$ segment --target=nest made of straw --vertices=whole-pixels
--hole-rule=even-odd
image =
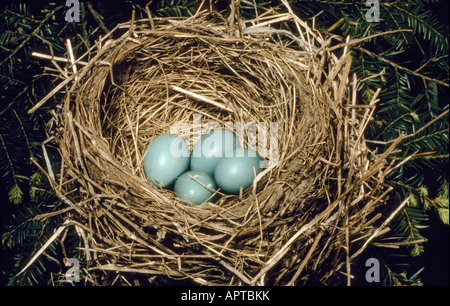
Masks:
[[[111,271],[165,276],[177,279],[189,278],[201,284],[268,284],[281,285],[314,282],[329,283],[339,278],[338,270],[350,280],[352,262],[381,230],[374,223],[381,216],[375,211],[390,190],[382,183],[386,170],[384,159],[388,153],[376,156],[365,146],[364,131],[372,113],[376,95],[370,105],[357,105],[355,90],[358,81],[350,82],[351,57],[345,45],[338,49],[339,57],[327,49],[328,41],[289,11],[285,14],[261,16],[238,27],[218,16],[199,14],[191,18],[151,18],[122,24],[101,40],[88,54],[94,57],[77,72],[60,84],[60,88],[69,84],[62,111],[53,113],[61,128],[54,135],[62,160],[61,173],[53,181],[56,192],[70,207],[60,212],[66,215],[66,225],[75,225],[82,238],[88,273]],[[174,128],[192,144],[204,131],[199,128],[199,117],[201,128],[213,124],[225,127],[227,122],[246,124],[246,131],[263,127],[269,136],[258,144],[250,137],[244,137],[245,146],[267,149],[271,162],[255,180],[253,186],[240,195],[222,195],[218,201],[189,207],[176,201],[172,191],[155,188],[145,177],[142,167],[143,153],[153,138]],[[276,26],[289,23],[299,35]]]

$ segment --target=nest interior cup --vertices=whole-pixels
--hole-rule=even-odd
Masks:
[[[360,126],[344,120],[345,105],[353,103],[349,97],[348,73],[351,61],[347,53],[339,57],[320,53],[320,45],[326,41],[295,16],[288,16],[289,20],[309,34],[297,37],[287,31],[250,23],[246,29],[236,29],[219,17],[200,14],[192,18],[174,19],[166,18],[136,21],[113,30],[123,34],[117,38],[106,37],[100,42],[94,57],[81,71],[69,89],[59,119],[65,129],[56,137],[64,164],[60,186],[77,210],[68,215],[87,232],[84,248],[93,273],[99,271],[135,272],[179,279],[189,278],[200,284],[294,284],[302,278],[327,283],[352,255],[344,251],[346,227],[352,240],[368,236],[376,230],[369,221],[384,189],[382,182],[372,177],[382,168],[366,168],[372,164],[378,166],[366,149]],[[172,133],[184,137],[191,148],[199,138],[213,128],[229,128],[241,133],[243,145],[258,150],[266,165],[251,187],[239,195],[221,195],[216,202],[190,206],[179,203],[171,190],[157,188],[146,179],[142,164],[146,147],[158,135]],[[265,22],[274,24],[279,16],[266,16]],[[350,128],[359,132],[353,137],[348,136]],[[357,254],[361,241],[351,249]],[[354,107],[347,114],[359,115]],[[326,64],[329,74],[322,72]]]

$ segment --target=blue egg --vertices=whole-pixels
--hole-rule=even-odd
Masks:
[[[217,164],[222,157],[227,153],[238,147],[237,138],[234,133],[228,130],[220,129],[216,129],[202,136],[192,149],[191,162],[190,164],[191,170],[199,170],[204,171],[212,176]]]
[[[246,148],[237,148],[230,152],[218,162],[214,172],[214,178],[217,184],[224,192],[232,194],[239,194],[240,188],[246,189],[251,186],[255,177],[255,173],[257,174],[261,171],[260,162],[262,159],[256,151]]]
[[[203,171],[196,170],[192,170],[182,174],[175,182],[174,189],[175,195],[179,198],[183,200],[183,203],[190,204],[201,204],[206,201],[211,199],[217,187],[212,176]]]
[[[190,160],[190,151],[182,138],[172,134],[164,134],[155,138],[150,144],[144,156],[143,165],[146,176],[156,187],[167,188],[174,183],[177,178],[188,169]]]

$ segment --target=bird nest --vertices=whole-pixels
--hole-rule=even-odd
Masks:
[[[382,181],[389,170],[385,160],[389,152],[376,155],[366,147],[364,132],[377,102],[376,93],[370,104],[359,105],[356,96],[357,80],[349,76],[351,57],[348,50],[351,41],[329,48],[329,41],[287,9],[288,14],[262,15],[253,20],[234,22],[217,15],[202,13],[190,18],[150,18],[121,24],[77,60],[71,59],[74,74],[65,74],[65,78],[46,99],[65,86],[66,92],[62,107],[55,109],[51,133],[61,156],[61,170],[56,176],[48,163],[45,171],[57,194],[67,206],[59,212],[66,220],[63,226],[74,225],[80,237],[86,277],[95,280],[94,273],[118,273],[127,280],[140,275],[192,280],[198,284],[232,285],[249,284],[288,285],[314,283],[333,284],[350,280],[353,262],[381,231],[379,209],[390,190]],[[166,133],[179,134],[191,145],[209,129],[218,126],[240,130],[243,146],[258,149],[266,165],[255,178],[251,187],[237,195],[220,194],[216,202],[190,206],[179,202],[171,190],[158,188],[146,179],[142,164],[145,149],[156,136]]]

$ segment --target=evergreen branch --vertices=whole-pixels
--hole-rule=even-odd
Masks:
[[[3,148],[5,151],[6,157],[8,161],[9,166],[11,170],[11,172],[15,185],[18,186],[18,183],[16,178],[16,174],[14,168],[14,164],[13,164],[9,153],[5,142],[3,138],[0,132],[0,140],[2,144]]]
[[[23,200],[23,193],[19,186],[20,185],[15,184],[10,190],[8,193],[8,200],[12,203],[16,205],[21,204]]]
[[[416,159],[447,159],[449,158],[449,154],[437,155],[433,155],[437,152],[423,152],[421,153],[413,154],[413,155],[406,157],[400,157],[394,156],[390,157],[390,159],[397,160],[403,160],[408,159],[408,161]]]
[[[102,30],[106,33],[105,34],[109,33],[109,30],[105,25],[101,17],[98,13],[93,7],[91,2],[88,2],[86,3],[89,10],[94,17],[97,22]]]
[[[396,63],[381,56],[362,47],[356,47],[356,49],[372,57],[378,58],[380,60],[394,67],[395,69],[402,70],[408,73],[421,78],[424,80],[427,80],[431,82],[434,82],[443,86],[448,87],[449,87],[449,83],[436,79],[427,76],[414,71],[407,68]]]
[[[414,275],[409,278],[408,278],[406,274],[400,274],[396,273],[386,264],[384,264],[385,269],[387,270],[389,279],[382,282],[386,285],[390,285],[392,284],[396,286],[403,286],[405,282],[410,285],[414,285],[418,286],[423,285],[418,277],[419,275],[423,270],[423,268],[419,269]],[[389,283],[386,282],[389,281]]]
[[[34,233],[40,224],[40,223],[34,221],[31,217],[27,216],[26,215],[25,220],[20,220],[25,214],[19,211],[18,213],[19,217],[15,216],[14,218],[16,222],[13,226],[9,226],[7,231],[2,234],[2,245],[4,245],[11,249],[20,246],[24,244],[26,238],[30,238],[30,236],[38,236]],[[31,215],[31,214],[35,213],[36,207],[31,207],[27,208],[23,207],[22,208],[25,212]]]
[[[389,9],[386,9],[386,13],[387,12],[389,16],[395,24],[395,25],[397,28],[401,28],[401,27]],[[403,33],[401,33],[403,38],[403,40],[408,46],[409,42],[405,34]]]
[[[407,227],[406,230],[408,231],[408,235],[405,240],[410,242],[412,241],[416,241],[419,239],[426,239],[420,234],[419,230],[422,228],[426,228],[429,226],[422,223],[421,222],[428,220],[428,215],[424,213],[424,209],[416,209],[407,207],[402,210]],[[423,252],[423,245],[416,242],[411,244],[413,247],[410,252],[411,256],[416,256]]]
[[[432,26],[424,20],[421,18],[420,18],[418,14],[416,15],[400,7],[396,4],[394,4],[393,7],[395,7],[395,8],[409,17],[418,21],[426,27],[433,32],[442,39],[444,40],[445,38],[443,35]]]
[[[449,113],[449,109],[446,110],[432,120],[428,122],[428,123],[424,125],[418,130],[411,134],[405,136],[404,139],[405,139],[416,136],[416,135],[420,133],[433,124],[445,116]],[[396,140],[392,140],[386,143],[394,142]]]
[[[428,65],[432,62],[433,62],[445,59],[446,58],[448,58],[448,54],[437,57],[432,57],[425,62],[425,63],[415,70],[413,71],[417,73]]]
[[[10,77],[12,76],[3,75],[5,74],[0,74],[0,79],[6,79],[8,83],[8,85],[12,84],[13,85],[24,85],[26,84],[22,81],[15,78]]]
[[[384,134],[388,129],[399,121],[408,116],[414,117],[414,112],[410,112],[405,114],[404,114],[391,121],[380,133],[378,133],[380,134],[373,139],[377,139],[380,136]]]
[[[23,18],[31,21],[35,23],[40,23],[40,21],[32,17],[34,16],[27,16],[23,14],[18,13],[9,9],[5,9],[4,12],[4,13],[14,15],[22,19],[24,19]]]
[[[449,110],[447,109],[438,116],[424,125],[419,129],[413,133],[411,134],[406,135],[403,139],[405,139],[413,137],[422,132],[431,125],[432,125],[437,121],[441,119],[447,115]],[[392,143],[396,141],[398,139],[393,139],[388,141],[370,140],[368,138],[367,142],[372,143],[384,145],[387,145]]]
[[[32,149],[31,151],[31,146],[27,135],[26,130],[23,125],[21,120],[14,108],[13,107],[13,112],[17,120],[18,121],[23,134],[26,142],[27,143],[27,147],[29,151],[30,156],[33,156]]]
[[[339,49],[343,47],[346,47],[359,44],[364,41],[373,39],[380,36],[384,36],[397,33],[404,32],[411,32],[414,30],[410,29],[397,29],[399,30],[394,30],[378,33],[365,37],[357,39],[352,40],[349,42],[339,44],[334,46],[330,48],[329,49],[330,52],[336,49]]]
[[[19,276],[21,274],[29,268],[39,257],[50,245],[63,231],[70,223],[70,220],[66,220],[55,232],[47,241],[30,260],[24,268],[18,273],[17,273],[15,277]]]
[[[445,128],[447,129],[444,129],[434,132],[430,134],[425,135],[418,138],[410,141],[404,144],[405,147],[407,147],[412,144],[416,142],[424,140],[428,138],[434,137],[438,135],[444,134],[446,131],[447,133],[449,132],[449,128]]]
[[[24,94],[27,92],[28,92],[29,88],[28,86],[24,86],[21,92],[17,94],[14,98],[8,105],[8,106],[3,109],[0,113],[0,117],[10,108],[14,105],[18,98],[19,98]]]
[[[19,50],[23,48],[26,44],[34,35],[35,34],[37,34],[46,23],[56,12],[57,11],[63,7],[64,6],[60,6],[49,12],[35,29],[29,34],[27,36],[15,49],[15,50],[10,53],[9,56],[4,59],[0,62],[0,65],[2,65],[6,62],[10,60]]]

